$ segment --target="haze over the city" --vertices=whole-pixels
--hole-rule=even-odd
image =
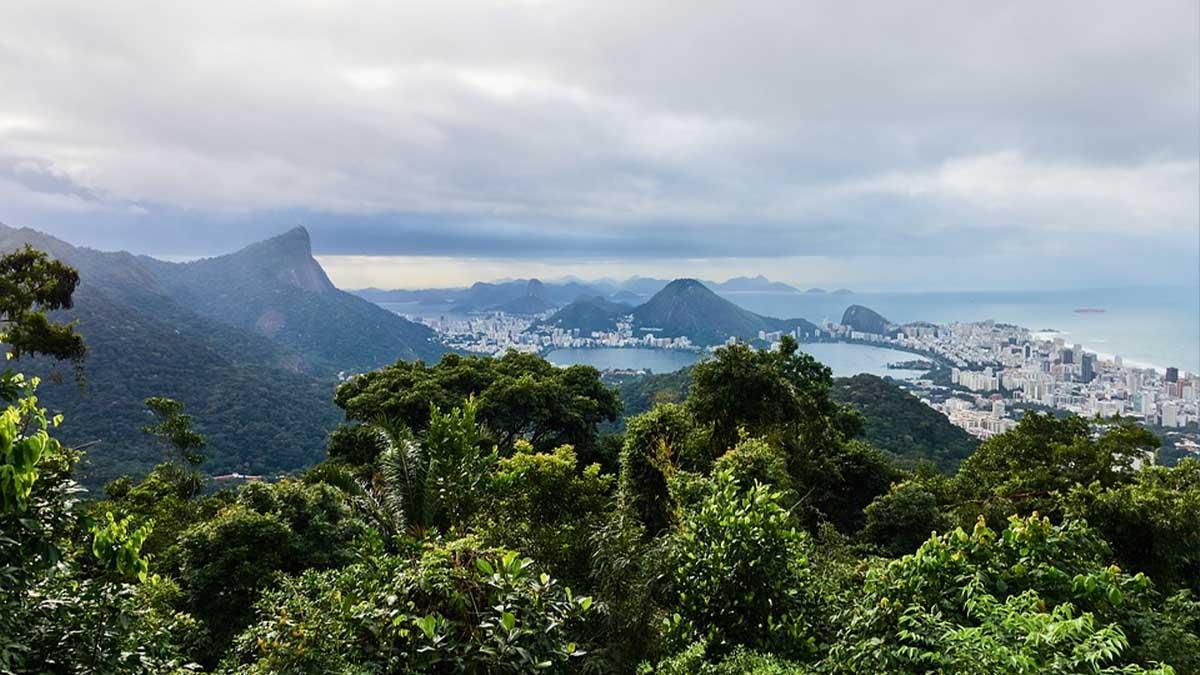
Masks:
[[[341,287],[440,287],[502,277],[728,276],[761,273],[793,284],[885,289],[1088,287],[1196,283],[1200,257],[1200,10],[1194,1],[1018,3],[721,3],[661,5],[539,2],[439,2],[427,3],[203,3],[190,9],[156,3],[4,3],[0,13],[0,223],[38,228],[79,244],[177,258],[213,255],[303,223],[321,262]]]

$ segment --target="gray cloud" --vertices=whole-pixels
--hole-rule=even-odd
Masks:
[[[119,6],[8,2],[0,13],[0,218],[107,245],[165,254],[210,254],[299,221],[309,225],[319,250],[329,254],[649,259],[874,256],[899,260],[878,274],[898,274],[906,256],[1007,256],[1058,266],[1065,278],[1094,277],[1114,243],[1125,251],[1166,252],[1172,269],[1194,268],[1200,220],[1200,61],[1200,11],[1194,2],[880,3],[688,3],[428,2],[343,5],[339,3],[123,3]]]

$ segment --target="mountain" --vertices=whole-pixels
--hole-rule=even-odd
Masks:
[[[270,474],[309,466],[324,457],[324,437],[342,415],[332,402],[336,370],[394,361],[399,355],[417,352],[393,341],[397,351],[385,354],[356,348],[356,328],[378,340],[391,331],[413,331],[422,341],[427,331],[371,304],[336,290],[311,255],[306,232],[294,231],[227,256],[180,265],[122,252],[103,252],[76,246],[37,231],[0,226],[0,251],[11,251],[27,243],[80,270],[81,280],[72,310],[55,313],[55,320],[75,320],[88,348],[82,389],[64,366],[44,359],[27,359],[13,365],[22,371],[43,376],[40,402],[67,418],[60,433],[70,445],[100,441],[90,448],[80,476],[90,488],[122,474],[140,475],[163,458],[163,449],[139,430],[149,419],[142,400],[158,394],[184,401],[199,431],[208,437],[206,473]],[[335,324],[356,321],[360,326]],[[258,321],[266,313],[272,320]]]
[[[850,305],[843,313],[841,324],[850,327],[852,330],[867,333],[884,335],[893,331],[895,326],[885,318],[873,310],[860,305]]]
[[[553,309],[557,306],[546,297],[547,293],[545,285],[537,279],[532,279],[527,282],[524,295],[499,305],[496,309],[512,314],[525,315],[536,315]]]
[[[761,275],[753,277],[740,276],[729,279],[723,283],[705,282],[711,289],[718,292],[758,291],[781,292],[799,292],[796,288],[784,283],[772,281]]]
[[[851,295],[853,294],[853,291],[845,288],[840,288],[832,292],[832,295],[842,296]]]
[[[619,290],[607,296],[611,302],[630,304],[640,304],[643,300],[643,296],[628,290]]]
[[[835,379],[831,397],[838,402],[851,406],[860,412],[864,421],[864,435],[870,443],[894,456],[903,463],[911,466],[921,461],[930,461],[943,471],[955,471],[960,462],[974,452],[979,442],[961,429],[951,424],[947,418],[894,384],[874,375],[862,374],[853,377]]]
[[[257,333],[310,358],[316,366],[329,372],[345,371],[358,372],[371,370],[398,360],[435,360],[445,351],[430,328],[409,321],[370,302],[335,287],[312,255],[309,233],[299,226],[279,236],[251,245],[235,253],[184,263],[169,263],[146,257],[139,258],[156,276],[163,289],[177,301],[204,316]]]
[[[517,279],[494,282],[478,282],[467,288],[453,288],[406,290],[385,290],[370,288],[351,291],[354,295],[375,303],[391,303],[418,302],[429,305],[454,304],[459,312],[507,311],[520,314],[537,314],[572,302],[581,297],[604,295],[610,287],[605,284],[591,284],[572,279],[555,282],[542,282],[537,279]]]
[[[533,325],[531,329],[547,326],[558,327],[567,330],[578,329],[583,336],[589,336],[593,331],[602,332],[614,329],[616,320],[631,313],[632,308],[629,304],[611,302],[600,296],[582,298],[562,308],[546,319]]]
[[[671,337],[687,336],[698,345],[720,344],[731,336],[746,339],[756,339],[760,331],[790,330],[795,327],[807,332],[815,328],[812,324],[802,319],[783,320],[762,316],[746,310],[723,298],[695,279],[678,279],[671,282],[644,304],[632,311],[635,330]]]
[[[669,282],[668,280],[635,276],[628,279],[620,284],[619,290],[626,290],[644,297],[650,296],[662,290]]]
[[[805,293],[814,294],[824,294],[827,292],[824,288],[815,287],[814,288],[810,288],[805,291]]]

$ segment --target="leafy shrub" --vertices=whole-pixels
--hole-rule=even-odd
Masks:
[[[870,570],[863,593],[841,619],[845,627],[831,658],[838,669],[849,672],[938,670],[984,672],[1000,663],[1013,672],[1062,672],[1095,671],[1107,666],[1153,666],[1155,661],[1170,661],[1177,653],[1148,653],[1135,647],[1151,643],[1155,636],[1141,632],[1146,616],[1162,606],[1146,576],[1130,575],[1104,563],[1107,545],[1084,524],[1073,521],[1057,526],[1036,515],[1027,518],[1011,517],[1008,528],[997,535],[981,518],[970,534],[961,529],[931,538],[915,553]]]
[[[798,531],[780,502],[778,493],[763,485],[740,486],[730,472],[719,472],[713,475],[709,494],[696,507],[684,511],[668,546],[665,632],[669,644],[681,649],[696,641],[705,641],[711,654],[724,655],[737,646],[777,650],[785,655],[805,655],[816,647],[810,623],[815,619],[806,554],[807,535]]]
[[[521,672],[533,670],[566,671],[585,654],[571,638],[571,630],[593,607],[592,599],[575,595],[547,574],[537,572],[532,561],[510,551],[481,548],[468,539],[442,546],[429,542],[415,559],[391,555],[327,572],[311,571],[267,593],[259,605],[259,621],[239,637],[228,668],[251,673],[304,672]]]
[[[578,586],[587,582],[592,555],[590,536],[601,523],[614,477],[601,474],[598,463],[579,471],[575,451],[569,446],[562,446],[550,454],[519,450],[513,456],[500,459],[496,471],[490,478],[488,505],[481,513],[477,529],[485,542],[530,554],[544,568]]]

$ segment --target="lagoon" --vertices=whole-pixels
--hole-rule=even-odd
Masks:
[[[601,370],[618,369],[644,369],[656,373],[674,372],[695,363],[702,355],[688,351],[635,348],[570,348],[554,350],[545,356],[549,362],[562,366],[580,364],[590,365]],[[856,344],[834,343],[801,344],[801,349],[831,368],[835,377],[847,377],[862,373],[906,379],[918,377],[923,371],[887,369],[887,363],[907,361],[920,358],[909,353],[887,348]]]

